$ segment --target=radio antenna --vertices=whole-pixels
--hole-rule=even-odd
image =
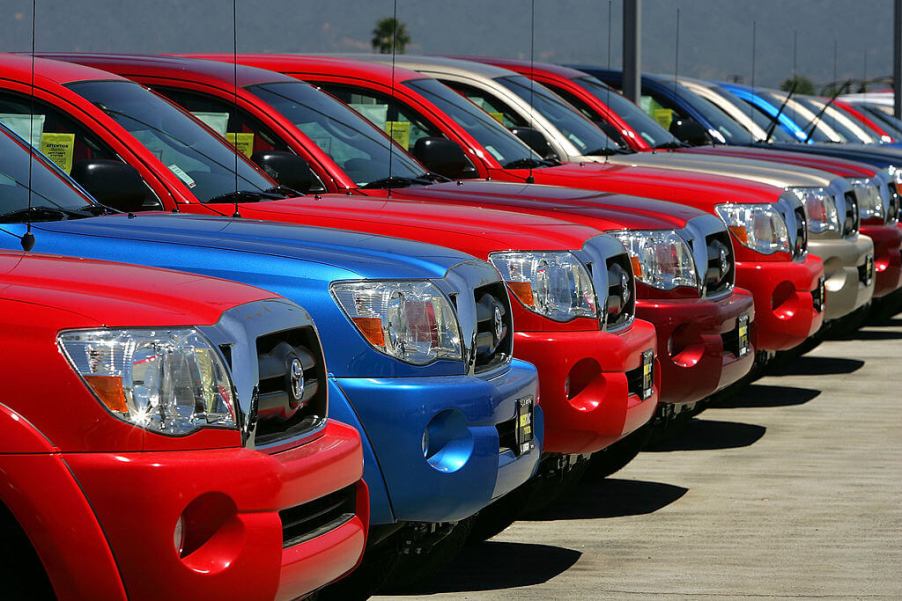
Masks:
[[[35,244],[35,237],[32,231],[31,215],[32,207],[32,201],[33,163],[35,159],[34,146],[34,128],[35,106],[34,102],[35,92],[35,64],[36,44],[35,40],[36,28],[36,0],[33,0],[31,48],[30,100],[29,139],[28,189],[27,190],[27,210],[26,231],[20,240],[22,248],[26,252],[31,251]]]
[[[391,79],[390,83],[391,95],[391,102],[395,103],[396,56],[396,49],[399,26],[397,18],[398,12],[398,0],[393,0],[393,23],[391,47]],[[396,121],[389,119],[390,115],[391,104],[386,107],[386,114],[387,122],[390,123],[388,134],[389,136],[389,158],[388,173],[387,198],[391,199],[393,180],[393,152],[395,141],[394,132]]]
[[[607,59],[607,68],[610,73],[612,61],[611,57],[612,45],[612,4],[613,0],[609,0],[608,11]],[[605,135],[605,145],[604,162],[608,164],[609,160],[608,144],[609,136]],[[611,88],[608,84],[606,88],[606,107],[610,112],[610,100]]]
[[[237,51],[237,0],[233,0],[233,100],[237,111],[238,101],[238,74]],[[238,153],[240,152],[238,142],[237,119],[236,120],[236,130],[234,134],[235,137],[233,146],[234,156],[234,183],[235,189],[233,218],[240,218],[239,203],[239,174],[238,176],[239,160]]]
[[[534,50],[535,28],[535,0],[531,0],[530,38],[530,62],[529,87],[530,128],[534,128]],[[531,184],[535,182],[533,175],[533,164],[531,161],[529,165],[529,170],[526,182]]]
[[[676,8],[676,21],[675,44],[675,55],[674,76],[673,80],[674,88],[674,94],[677,99],[679,94],[678,87],[679,59],[679,49],[680,27],[680,9]]]
[[[752,30],[752,56],[751,79],[751,83],[752,93],[755,94],[756,82],[756,62],[757,40],[757,21],[753,21]],[[748,103],[749,113],[749,118],[753,120],[754,111],[756,110],[750,102]]]

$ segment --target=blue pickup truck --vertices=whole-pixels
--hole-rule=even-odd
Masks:
[[[426,244],[320,228],[300,227],[239,219],[158,213],[116,214],[96,202],[51,161],[35,153],[28,196],[29,154],[25,141],[0,126],[0,248],[17,249],[29,226],[35,236],[35,251],[169,268],[245,282],[277,293],[303,305],[311,313],[321,336],[328,368],[329,416],[358,428],[363,440],[366,481],[370,489],[372,540],[401,539],[416,544],[442,524],[464,520],[532,477],[541,452],[543,414],[536,402],[537,373],[531,364],[512,358],[513,327],[508,294],[495,268],[464,253]],[[323,417],[296,411],[279,395],[269,395],[262,383],[255,400],[241,398],[242,420],[252,428],[248,443],[276,451],[298,430]],[[258,340],[258,353],[265,354],[269,373],[260,376],[277,388],[288,375],[278,348],[266,348],[266,340]]]

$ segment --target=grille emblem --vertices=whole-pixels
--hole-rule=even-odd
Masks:
[[[304,372],[302,364],[298,357],[291,360],[289,375],[290,387],[290,392],[294,403],[298,403],[302,400],[304,391]]]
[[[504,326],[502,313],[500,308],[497,304],[494,306],[493,319],[493,323],[495,338],[499,343],[503,337],[504,331]]]
[[[631,300],[631,291],[629,279],[629,275],[625,271],[621,270],[620,275],[620,285],[622,292],[622,299],[621,308],[625,307]]]
[[[724,246],[720,245],[718,249],[719,257],[719,261],[720,277],[721,281],[727,274],[729,270],[729,259],[727,251]]]

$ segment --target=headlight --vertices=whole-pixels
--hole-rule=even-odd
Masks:
[[[501,252],[491,254],[488,259],[498,270],[511,291],[526,308],[559,322],[566,322],[578,317],[598,318],[595,290],[589,273],[579,260],[570,252]]]
[[[850,179],[849,182],[855,189],[859,203],[859,215],[861,220],[872,218],[878,218],[882,220],[884,217],[884,208],[882,199],[879,192],[878,186],[871,179]]]
[[[776,208],[768,204],[724,204],[716,207],[716,211],[727,226],[734,238],[744,246],[762,254],[768,255],[780,252],[791,253],[791,248],[788,229],[783,216]]]
[[[790,191],[794,193],[804,205],[810,233],[817,234],[828,232],[840,232],[841,228],[839,216],[833,195],[826,188],[791,188]]]
[[[638,231],[612,232],[613,236],[619,239],[629,253],[633,266],[634,275],[640,281],[652,287],[664,290],[670,290],[680,287],[698,288],[698,279],[694,260],[689,245],[674,231]]]
[[[332,284],[332,291],[339,305],[367,341],[380,352],[411,364],[424,365],[439,359],[462,360],[461,335],[456,315],[448,299],[435,285],[427,281],[363,281],[359,282],[341,282]]]
[[[176,436],[207,427],[236,428],[232,382],[219,354],[199,332],[193,329],[130,329],[126,330],[95,330],[62,332],[59,337],[60,345],[76,370],[95,395],[115,417],[150,431]]]

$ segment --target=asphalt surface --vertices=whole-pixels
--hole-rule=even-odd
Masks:
[[[679,435],[657,444],[610,480],[585,484],[575,495],[541,515],[517,523],[491,541],[473,546],[416,594],[378,599],[534,600],[539,599],[656,601],[796,599],[831,600],[861,599],[902,600],[902,315],[883,326],[864,328],[850,340],[826,342],[779,373],[761,379],[722,407],[706,410]]]

